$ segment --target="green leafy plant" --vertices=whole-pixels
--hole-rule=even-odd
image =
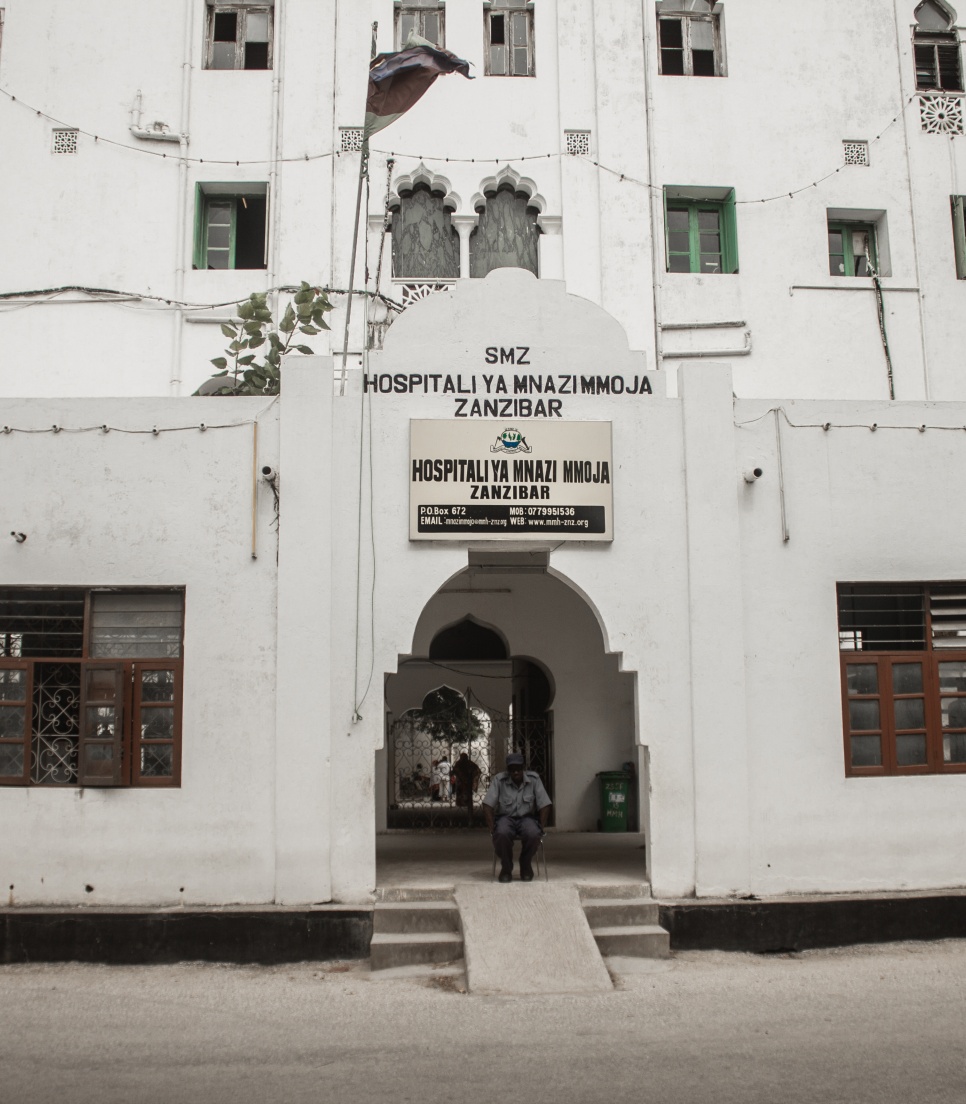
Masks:
[[[280,389],[281,358],[292,351],[310,356],[315,351],[307,345],[295,343],[296,334],[312,336],[329,329],[324,316],[333,309],[325,291],[303,281],[276,326],[266,293],[254,293],[237,305],[238,320],[221,326],[221,330],[230,343],[223,356],[211,360],[217,370],[211,380],[225,379],[221,386],[203,385],[204,393],[218,395],[277,395]]]

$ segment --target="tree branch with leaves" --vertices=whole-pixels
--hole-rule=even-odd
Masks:
[[[292,352],[311,355],[315,352],[310,346],[296,342],[296,334],[312,337],[329,328],[324,318],[333,308],[324,289],[314,287],[303,281],[276,326],[272,311],[268,305],[268,293],[254,293],[237,305],[238,321],[222,324],[221,329],[230,342],[223,357],[213,358],[211,362],[217,370],[211,380],[225,379],[221,386],[203,385],[205,393],[216,395],[278,395],[280,390],[280,373],[282,357]]]

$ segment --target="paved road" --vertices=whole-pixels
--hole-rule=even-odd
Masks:
[[[776,957],[688,952],[663,963],[620,963],[614,993],[500,999],[462,994],[460,977],[371,977],[365,964],[308,964],[268,968],[191,965],[135,968],[69,965],[0,966],[0,1100],[5,1104],[281,1104],[370,1102],[496,1104],[511,1100],[534,1104],[800,1104],[962,1104],[966,1099],[966,940],[932,944],[900,944]]]

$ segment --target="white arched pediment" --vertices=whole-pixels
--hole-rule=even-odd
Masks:
[[[546,201],[538,192],[536,183],[530,178],[522,176],[508,165],[506,165],[492,176],[482,180],[480,189],[473,197],[471,204],[473,210],[478,210],[486,205],[486,197],[497,191],[501,186],[508,185],[512,186],[515,191],[520,191],[528,195],[528,205],[535,207],[540,214],[546,213]]]
[[[389,203],[390,208],[398,206],[401,201],[401,195],[419,185],[424,185],[437,194],[442,194],[444,207],[454,212],[460,210],[461,200],[458,194],[453,191],[451,182],[448,178],[430,169],[421,161],[411,172],[400,175],[393,183]]]

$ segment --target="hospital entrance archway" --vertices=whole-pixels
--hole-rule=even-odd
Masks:
[[[386,744],[377,755],[377,783],[384,797],[377,804],[377,830],[404,828],[465,828],[482,824],[479,806],[491,774],[503,769],[507,752],[521,749],[530,767],[539,771],[554,801],[554,827],[567,832],[594,832],[600,819],[597,772],[631,769],[630,828],[637,831],[645,828],[643,757],[636,733],[635,674],[620,670],[619,655],[606,651],[604,634],[595,611],[578,590],[548,568],[547,556],[524,553],[470,556],[469,566],[448,580],[425,606],[415,629],[411,653],[400,656],[397,671],[386,678]]]

